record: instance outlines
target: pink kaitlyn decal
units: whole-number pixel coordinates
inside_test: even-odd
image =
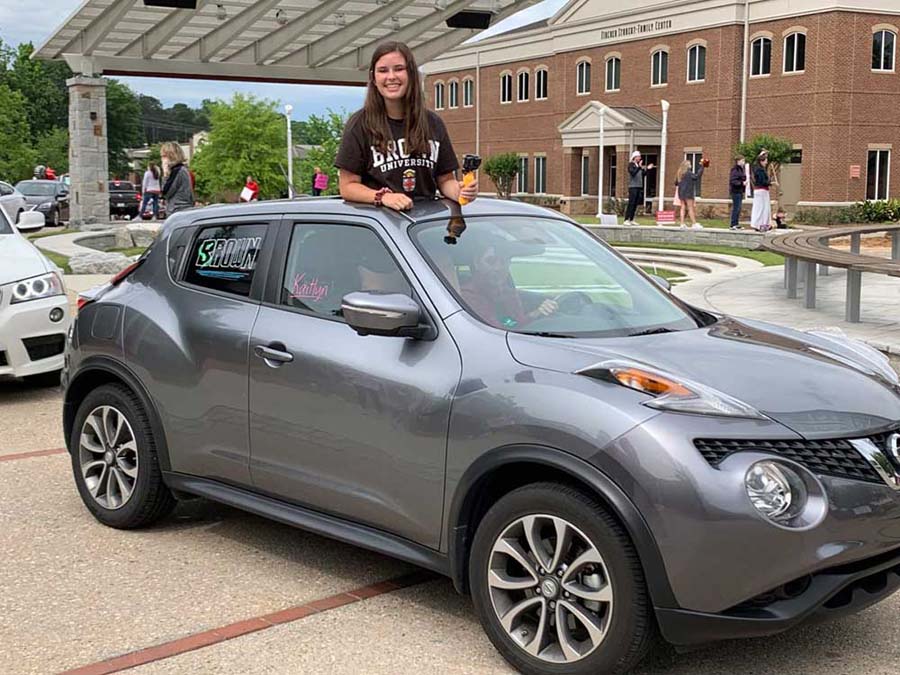
[[[291,293],[291,298],[302,299],[310,299],[319,302],[328,295],[331,285],[320,283],[318,276],[308,281],[306,279],[306,273],[294,275]]]

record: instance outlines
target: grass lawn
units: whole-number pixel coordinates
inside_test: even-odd
[[[616,248],[625,247],[652,248],[706,252],[738,256],[756,260],[767,266],[783,265],[784,257],[779,254],[766,251],[757,251],[725,246],[690,244],[637,243],[629,242],[607,242]]]
[[[48,258],[61,268],[64,274],[71,274],[71,270],[69,266],[69,258],[66,256],[44,250],[40,251]]]
[[[730,220],[724,219],[707,219],[699,218],[699,222],[706,228],[727,229],[730,225]],[[597,225],[599,221],[595,216],[572,216],[576,221],[582,224],[591,225]],[[635,219],[638,225],[652,226],[656,225],[655,217],[649,216],[639,216]],[[676,213],[676,227],[678,224],[678,218]],[[619,221],[620,225],[624,219],[620,217]]]
[[[25,234],[26,237],[31,240],[52,236],[77,233],[81,230],[65,228],[46,228],[33,234]]]
[[[659,276],[673,283],[678,283],[687,280],[684,274],[680,272],[660,267],[655,268],[651,266],[641,265],[640,268],[648,274]]]

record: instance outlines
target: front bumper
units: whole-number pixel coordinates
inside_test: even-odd
[[[824,570],[796,580],[756,600],[752,599],[726,611],[714,614],[677,609],[656,608],[656,615],[660,629],[665,639],[674,645],[687,646],[727,639],[768,636],[785,631],[801,623],[818,622],[853,614],[881,601],[900,589],[900,548],[872,558]]]
[[[0,302],[0,376],[25,377],[63,369],[65,338],[71,318],[67,299],[65,295],[51,297],[10,305],[9,300],[11,293],[3,292]],[[61,308],[64,314],[60,322],[52,322],[49,317],[53,308]]]

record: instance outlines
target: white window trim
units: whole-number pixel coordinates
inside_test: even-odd
[[[786,76],[801,75],[805,73],[807,33],[805,29],[798,29],[794,30],[788,29],[784,34],[782,46],[782,75]],[[787,71],[787,51],[786,44],[788,39],[795,35],[804,35],[804,65],[803,69]],[[796,43],[795,45],[795,63],[796,61]]]
[[[508,105],[512,104],[514,100],[513,93],[513,75],[512,71],[507,70],[500,73],[499,79],[500,81],[500,105]],[[509,100],[505,101],[503,99],[503,93],[504,89],[503,82],[505,77],[510,77],[510,96]]]
[[[533,194],[546,194],[546,184],[547,164],[546,162],[547,158],[546,154],[534,154],[534,171]],[[542,188],[539,192],[538,187],[538,165],[542,163],[543,164],[544,170],[544,177]],[[539,158],[542,162],[538,162]]]
[[[762,79],[770,77],[772,69],[771,66],[771,58],[774,51],[774,42],[771,37],[765,34],[757,34],[750,42],[749,58],[748,69],[749,67],[748,77],[751,79]],[[768,39],[770,42],[770,69],[768,73],[752,74],[753,57],[753,46],[758,40]]]
[[[872,34],[874,39],[876,34],[884,32],[888,32],[894,35],[892,62],[892,69],[875,68],[871,68],[871,72],[879,74],[892,74],[896,73],[897,43],[898,38],[900,35],[895,27],[885,24],[881,24],[878,26],[873,28]],[[884,49],[882,44],[882,63],[884,60]]]
[[[606,56],[604,63],[604,89],[605,93],[615,93],[621,91],[621,71],[622,61],[621,57],[617,52]],[[615,60],[618,60],[619,70],[619,87],[612,89],[608,88],[609,84],[609,73],[610,63]]]
[[[467,77],[462,80],[462,89],[463,93],[462,100],[462,108],[470,108],[474,106],[475,91],[474,84],[474,79],[470,77]],[[466,105],[466,85],[470,83],[472,94],[470,102]]]
[[[534,72],[535,95],[534,98],[535,101],[544,101],[549,99],[549,68],[546,66],[538,66]],[[544,73],[545,84],[547,91],[547,95],[543,96],[538,96],[538,79],[539,81],[538,73]]]
[[[518,161],[519,159],[516,181],[517,194],[528,194],[527,190],[528,166],[528,162],[529,158],[528,154],[522,153],[518,153]],[[522,173],[522,160],[525,160],[525,171]],[[520,189],[524,187],[526,189]]]
[[[651,74],[650,80],[651,84],[651,88],[661,88],[668,87],[668,59],[667,57],[666,80],[667,81],[656,84],[653,83],[654,75],[654,58],[659,53],[664,53],[668,56],[670,52],[668,48],[664,46],[660,46],[657,48],[652,50],[650,62]]]
[[[705,40],[695,40],[688,44],[686,55],[686,83],[690,85],[697,84],[702,84],[706,82],[706,62],[705,60],[704,77],[701,79],[690,80],[690,52],[695,48],[703,48],[705,52],[707,48]]]
[[[459,85],[459,80],[454,78],[448,81],[447,90],[447,99],[448,109],[459,109],[459,100],[460,96]],[[450,93],[451,89],[455,85],[456,92],[456,105],[453,104],[453,98]]]
[[[530,99],[530,85],[531,87],[530,71],[526,68],[520,68],[516,74],[516,102],[528,102]],[[522,84],[521,79],[523,74],[526,76],[527,80],[524,88],[520,85]]]
[[[443,110],[444,108],[446,92],[445,84],[443,80],[439,80],[434,82],[434,96],[435,110]],[[441,93],[440,100],[441,105],[438,105],[438,87],[442,88],[441,89]]]
[[[576,96],[589,96],[591,93],[591,75],[594,73],[590,73],[587,78],[587,89],[584,91],[579,91],[580,78],[579,74],[579,70],[583,64],[587,64],[588,69],[592,70],[592,63],[590,57],[582,57],[576,63]]]
[[[878,148],[874,149],[870,148],[868,152],[874,152],[879,153],[884,152],[888,152],[887,167],[887,178],[885,182],[885,187],[886,195],[872,199],[866,197],[866,201],[886,201],[890,199],[890,189],[892,149],[888,148]],[[876,160],[876,191],[878,186],[878,178],[879,164]],[[867,154],[867,166],[868,164],[868,153]]]
[[[590,177],[589,173],[590,165],[590,156],[586,154],[583,154],[581,160],[581,196],[586,196],[590,194],[589,190],[590,188]],[[588,166],[588,171],[585,173],[585,166],[586,162]],[[587,191],[585,191],[585,187],[587,187]]]

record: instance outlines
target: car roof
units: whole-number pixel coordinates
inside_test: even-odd
[[[237,204],[220,204],[183,211],[177,221],[172,223],[172,229],[190,224],[203,219],[235,216],[292,214],[351,215],[373,218],[386,225],[403,228],[422,221],[448,219],[456,214],[465,217],[494,216],[517,216],[548,217],[573,222],[568,216],[555,211],[518,201],[489,198],[480,198],[462,207],[448,199],[417,201],[409,212],[400,212],[367,204],[348,202],[336,197],[317,197],[266,201]]]

